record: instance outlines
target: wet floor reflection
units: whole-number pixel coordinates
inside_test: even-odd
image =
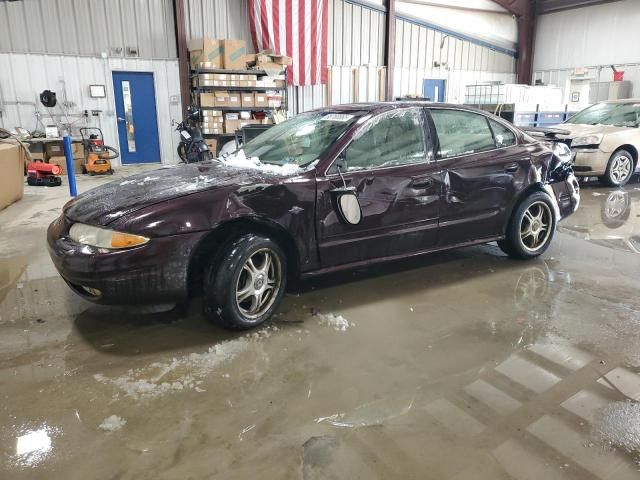
[[[92,305],[76,297],[36,254],[8,275],[0,310],[0,478],[246,478],[258,472],[265,478],[300,478],[555,479],[638,479],[640,378],[638,274],[640,258],[629,251],[590,241],[574,233],[560,235],[542,260],[516,263],[503,256],[495,245],[476,247],[324,278],[301,285],[287,297],[275,321],[256,331],[238,333],[220,330],[203,320],[197,300],[186,308],[155,312]],[[575,224],[596,228],[604,197],[596,195],[582,206]]]
[[[619,189],[602,188],[596,185],[588,185],[581,190],[581,208],[561,226],[560,230],[577,236],[591,242],[619,250],[640,253],[640,185],[635,183]]]

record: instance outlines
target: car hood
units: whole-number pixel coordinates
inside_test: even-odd
[[[167,166],[158,169],[135,175],[94,188],[79,196],[66,205],[64,211],[65,216],[72,221],[104,226],[121,217],[156,203],[216,188],[240,189],[259,184],[272,184],[282,181],[283,176],[254,169],[229,166],[217,161],[183,164]]]
[[[568,123],[564,123],[556,127],[571,132],[571,134],[567,136],[560,136],[564,138],[576,138],[580,136],[595,134],[605,134],[603,135],[613,134],[621,132],[631,132],[631,127],[625,127],[602,125],[572,124]]]

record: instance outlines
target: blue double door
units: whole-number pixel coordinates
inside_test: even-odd
[[[156,101],[153,73],[147,72],[119,72],[113,72],[113,80],[117,122],[121,159],[123,164],[158,163],[161,161],[159,143]]]

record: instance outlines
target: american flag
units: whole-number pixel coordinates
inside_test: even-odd
[[[274,54],[287,55],[293,59],[292,65],[288,69],[288,79],[290,84],[298,86],[324,84],[327,80],[327,40],[328,0],[248,0],[250,27],[254,46],[257,51],[272,49]]]

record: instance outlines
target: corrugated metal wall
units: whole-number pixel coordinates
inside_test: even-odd
[[[176,43],[174,31],[174,14],[171,0],[23,0],[14,2],[0,1],[0,52],[57,54],[99,56],[104,52],[113,57],[129,56],[150,59],[176,58]],[[130,48],[137,49],[137,56],[127,52]]]
[[[79,109],[100,109],[105,111],[100,121],[109,142],[117,143],[115,121],[110,115],[113,105],[110,70],[154,71],[156,78],[156,90],[163,161],[174,161],[176,138],[169,121],[179,115],[180,105],[169,103],[169,97],[179,94],[172,0],[25,0],[17,2],[0,2],[0,53],[0,98],[4,103],[0,124],[7,127],[21,125],[34,128],[35,93],[47,88],[61,90],[61,79],[65,79],[67,94]],[[380,2],[363,2],[359,0],[329,0],[328,62],[330,86],[297,87],[289,89],[290,112],[295,113],[334,103],[381,100],[380,92],[384,90],[384,38],[385,12]],[[515,58],[465,39],[442,33],[437,29],[414,20],[399,18],[396,27],[396,68],[394,72],[394,92],[396,96],[421,93],[423,78],[445,78],[448,82],[449,102],[463,101],[464,85],[486,80],[515,81]],[[252,50],[246,0],[185,0],[187,38],[202,37],[244,39]],[[97,100],[87,97],[89,83],[105,83],[110,91],[107,99]],[[124,60],[128,47],[138,48],[138,60]],[[108,53],[108,61],[100,58],[102,52]],[[448,65],[434,68],[434,61]]]
[[[178,161],[176,153],[178,138],[173,129],[172,120],[179,120],[181,116],[178,65],[176,60],[110,59],[71,56],[10,53],[0,53],[0,103],[3,113],[0,117],[0,126],[7,128],[21,126],[30,130],[43,130],[43,125],[52,124],[48,110],[39,103],[38,93],[45,89],[55,90],[60,103],[68,102],[71,121],[78,127],[85,125],[103,128],[106,143],[119,148],[113,100],[113,89],[111,72],[115,70],[154,72],[159,138],[163,163],[174,163]],[[107,98],[90,98],[88,90],[90,84],[104,84],[107,89]],[[77,116],[85,110],[102,110],[101,116],[85,119]],[[59,106],[51,109],[54,114],[63,113]],[[42,124],[38,124],[37,112],[41,117]]]
[[[538,21],[534,61],[534,79],[539,79],[546,84],[555,85],[565,89],[567,80],[573,73],[576,67],[585,67],[588,71],[586,76],[594,80],[613,81],[610,64],[625,72],[625,80],[631,80],[633,87],[632,96],[640,96],[640,52],[633,45],[640,43],[640,31],[636,28],[640,19],[640,3],[636,0],[624,0],[616,2],[541,15]],[[570,101],[569,92],[565,91],[564,101]]]
[[[625,0],[616,2],[553,13],[539,16],[536,28],[535,49],[533,69],[538,71],[613,64],[634,63],[640,62],[640,53],[637,46],[640,42],[640,31],[637,27],[640,21],[640,2],[636,0]]]
[[[445,79],[447,84],[447,102],[457,103],[464,101],[464,87],[468,84],[491,80],[498,80],[507,83],[515,82],[516,59],[514,54],[505,53],[502,49],[493,49],[473,42],[467,39],[426,27],[419,22],[399,19],[396,23],[396,41],[394,83],[394,96],[402,96],[412,94],[422,95],[422,83],[425,78]]]
[[[335,66],[358,66],[363,65],[380,66],[384,64],[384,35],[386,14],[378,7],[370,7],[343,0],[329,0],[328,24],[330,31],[328,38],[328,64]]]
[[[205,37],[220,39],[238,39],[247,41],[248,51],[253,51],[253,47],[250,34],[248,14],[247,0],[185,0],[185,7],[186,25],[185,25],[187,40],[192,38]]]
[[[422,95],[422,83],[425,78],[438,78],[447,80],[448,102],[460,102],[464,101],[464,87],[468,84],[485,81],[515,82],[516,59],[514,54],[505,53],[501,48],[493,49],[467,39],[430,28],[413,19],[398,18],[396,22],[396,43],[394,81],[394,97],[413,94]],[[329,38],[329,62],[331,67],[330,103],[346,103],[356,101],[380,101],[381,81],[380,70],[384,63],[384,27],[386,15],[379,6],[354,3],[349,0],[330,0],[329,24],[333,31]],[[302,105],[315,105],[314,96],[307,94]],[[434,61],[443,66],[434,67]]]

